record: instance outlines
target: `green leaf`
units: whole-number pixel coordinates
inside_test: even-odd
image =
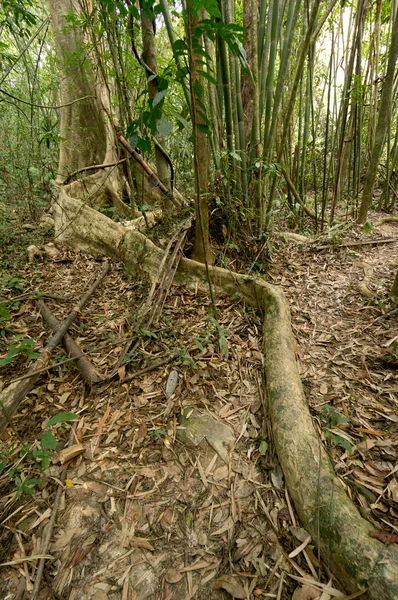
[[[210,16],[213,16],[217,18],[221,18],[221,14],[216,0],[192,0],[191,6],[195,16],[202,7],[208,12]]]
[[[169,135],[173,129],[173,125],[167,120],[168,119],[162,118],[157,121],[157,130],[160,135],[165,137]]]
[[[152,108],[156,107],[165,97],[167,94],[168,89],[164,89],[156,94],[152,101]]]
[[[53,435],[51,431],[46,431],[42,434],[41,439],[41,443],[42,449],[52,450],[56,450],[57,442]]]
[[[204,352],[205,350],[203,346],[199,340],[198,338],[194,338],[194,342],[201,352]]]
[[[266,440],[262,440],[260,443],[259,448],[260,455],[263,456],[265,455],[268,449],[268,443]]]
[[[203,97],[203,88],[201,84],[197,79],[194,84],[194,90],[197,97],[199,99]]]
[[[76,414],[72,412],[62,412],[49,419],[48,424],[47,422],[47,427],[49,427],[56,424],[64,422],[68,422],[73,420],[77,418]]]
[[[50,460],[48,456],[47,456],[42,459],[41,464],[42,469],[44,470],[48,468],[50,464]]]
[[[348,440],[339,435],[335,434],[330,431],[326,430],[326,437],[333,441],[334,444],[343,448],[349,452],[350,453],[352,452],[353,446]]]
[[[217,85],[217,81],[213,76],[209,74],[209,72],[202,70],[198,70],[198,73],[201,73],[203,77],[211,83],[215,85]]]
[[[2,306],[0,304],[0,319],[4,320],[8,320],[11,318],[11,314]]]
[[[220,349],[225,359],[227,359],[229,354],[229,347],[224,332],[221,330],[219,333],[219,343]]]
[[[323,420],[330,426],[336,426],[340,423],[348,423],[349,419],[344,416],[343,414],[338,411],[332,406],[326,404],[322,408],[321,412]]]

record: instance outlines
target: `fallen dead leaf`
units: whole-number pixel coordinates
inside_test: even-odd
[[[229,593],[233,598],[242,599],[247,599],[247,593],[239,582],[236,578],[230,575],[225,575],[216,579],[213,584],[214,590],[223,589]]]
[[[164,574],[164,578],[167,583],[173,584],[177,583],[182,580],[184,576],[180,571],[176,569],[170,568]]]
[[[316,600],[320,598],[320,592],[313,587],[305,583],[302,587],[296,589],[293,594],[292,600]]]

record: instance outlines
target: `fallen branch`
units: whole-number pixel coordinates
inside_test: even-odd
[[[69,357],[76,360],[76,365],[86,383],[90,386],[103,380],[103,378],[95,368],[78,345],[77,345],[67,332],[62,339],[62,343]],[[40,312],[43,318],[55,333],[59,331],[61,325],[52,313],[43,300],[40,299],[36,301],[36,305]]]
[[[147,173],[149,182],[152,188],[158,186],[162,193],[170,198],[174,205],[180,208],[183,200],[181,195],[175,188],[171,191],[161,182],[156,174],[150,166],[144,159],[141,154],[131,147],[131,146],[123,136],[119,136],[118,140],[123,146],[141,166],[143,170]]]
[[[382,238],[384,239],[372,240],[368,240],[348,242],[339,244],[330,244],[314,247],[315,251],[332,248],[351,247],[366,245],[373,245],[389,243],[397,242],[398,238]]]
[[[65,359],[56,363],[49,365],[30,374],[26,374],[16,378],[8,382],[9,385],[28,378],[32,376],[33,375],[40,374],[46,372],[51,369],[67,364],[77,359],[72,357],[72,358]]]
[[[167,364],[174,361],[177,358],[173,356],[172,357],[168,357],[150,364],[146,367],[127,376],[123,379],[121,381],[122,384],[128,382],[137,377],[143,374],[156,369]]]
[[[307,215],[316,220],[316,216],[314,212],[305,205],[287,171],[284,167],[281,167],[282,173],[284,177],[288,187],[290,190],[296,201]]]
[[[76,319],[84,306],[101,283],[109,270],[109,263],[105,262],[103,269],[97,279],[64,321],[58,331],[49,340],[46,345],[42,350],[40,356],[31,367],[27,373],[30,377],[20,382],[14,391],[7,405],[1,404],[3,416],[0,420],[0,434],[4,431],[12,416],[18,409],[24,398],[33,388],[40,375],[37,371],[45,367],[48,363],[54,350],[61,341],[71,325]]]

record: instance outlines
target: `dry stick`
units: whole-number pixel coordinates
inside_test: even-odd
[[[8,381],[8,385],[10,385],[18,381],[20,381],[26,379],[30,377],[34,374],[40,374],[45,372],[51,369],[58,367],[76,360],[76,357],[71,357],[73,358],[68,358],[53,364],[47,366],[43,368],[38,370],[31,374],[26,374],[24,375]]]
[[[105,262],[104,266],[99,276],[84,296],[82,297],[77,305],[63,322],[59,330],[51,337],[42,351],[40,356],[29,370],[27,374],[32,376],[23,381],[16,387],[11,400],[6,407],[2,404],[2,409],[4,418],[0,420],[0,434],[4,431],[12,416],[17,410],[25,397],[33,388],[39,376],[36,371],[47,365],[55,348],[59,344],[72,323],[74,322],[84,306],[101,283],[109,270],[109,263]]]
[[[372,240],[366,240],[362,241],[348,242],[336,245],[331,244],[315,247],[314,248],[315,251],[332,248],[337,247],[339,248],[344,247],[358,246],[367,245],[373,245],[389,243],[397,242],[398,238],[382,238],[384,239]]]
[[[149,165],[138,152],[131,147],[131,146],[123,136],[119,136],[118,140],[123,146],[133,157],[141,166],[148,176],[149,182],[152,187],[158,187],[165,195],[169,196],[174,205],[180,208],[180,203],[176,199],[173,194],[159,179],[156,174]]]
[[[163,305],[172,282],[180,260],[175,260],[177,253],[181,248],[191,224],[191,219],[183,224],[179,231],[172,238],[167,247],[151,287],[148,297],[141,310],[140,317],[148,316],[142,324],[147,328],[151,326],[154,320],[162,299],[163,292]],[[104,378],[110,380],[115,376],[119,368],[123,363],[124,358],[135,340],[135,344],[131,352],[136,351],[142,337],[138,335],[129,340],[125,345],[120,355],[116,365],[108,375]],[[175,241],[175,246],[167,264],[166,263],[171,247]],[[155,291],[157,283],[162,275],[158,290]],[[155,300],[151,310],[150,304],[155,296]],[[134,376],[147,371],[138,371]],[[121,381],[126,381],[126,378]]]
[[[176,360],[176,356],[171,356],[173,357],[168,357],[153,363],[144,368],[129,375],[120,381],[121,384],[123,384],[130,381],[136,377],[141,375],[152,370],[154,370],[175,360]]]
[[[61,471],[59,481],[59,483],[54,501],[49,523],[45,530],[45,535],[42,544],[41,550],[43,555],[47,555],[50,544],[52,534],[60,503],[61,497],[63,491],[67,473],[67,466],[64,466]],[[41,558],[37,569],[34,587],[32,593],[31,600],[36,600],[40,591],[41,582],[44,570],[45,562],[46,558]],[[72,445],[74,440],[74,432],[72,428],[70,434],[68,447]]]
[[[76,365],[80,372],[83,378],[90,387],[96,383],[103,380],[103,378],[97,371],[94,366],[86,356],[79,346],[77,345],[68,333],[66,333],[63,338],[62,343],[67,352],[69,357],[76,359]],[[40,299],[35,303],[43,318],[55,333],[60,329],[61,325],[52,313],[44,301]]]
[[[143,317],[149,310],[150,305],[155,294],[156,286],[163,272],[172,246],[176,241],[181,231],[181,227],[173,236],[169,242],[164,252],[164,254],[158,268],[156,275],[153,279],[150,291],[149,292],[148,297],[140,311],[140,316]]]
[[[154,304],[150,314],[147,319],[146,326],[148,327],[152,324],[156,317],[157,313],[161,311],[180,261],[181,255],[180,251],[183,245],[185,238],[190,227],[190,221],[185,223],[178,233],[177,239],[174,248],[164,269],[160,283],[157,291],[151,290],[150,300],[154,299]]]

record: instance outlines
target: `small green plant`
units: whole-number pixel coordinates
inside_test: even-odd
[[[327,235],[329,239],[337,243],[341,242],[342,238],[342,236],[346,230],[346,226],[343,225],[343,224],[337,223],[327,228]]]
[[[13,291],[19,293],[23,291],[26,281],[17,277],[12,277],[6,273],[0,277],[0,284],[4,290],[9,291]]]
[[[12,344],[9,349],[6,356],[0,360],[0,367],[4,366],[16,361],[20,356],[26,356],[30,358],[38,358],[39,356],[38,352],[33,352],[32,349],[35,345],[35,341],[32,337],[21,341],[22,335],[16,335],[14,339],[15,339],[16,344]]]
[[[362,230],[363,230],[364,233],[368,233],[369,234],[373,233],[374,229],[374,225],[373,225],[372,221],[367,221],[363,226]]]
[[[139,330],[141,334],[147,337],[152,338],[156,340],[158,339],[158,335],[154,333],[143,327],[140,327]]]
[[[165,430],[161,428],[156,428],[153,430],[149,431],[149,436],[153,437],[151,438],[162,439],[165,435]]]
[[[266,452],[267,454],[269,443],[268,445],[268,440],[266,436],[258,436],[255,440],[258,444],[258,449],[261,456],[265,456]]]
[[[184,349],[174,349],[174,354],[179,361],[180,361],[183,366],[190,366],[195,369],[197,368],[197,363],[188,355],[186,350]]]
[[[57,446],[57,440],[50,428],[56,425],[61,425],[60,431],[63,431],[62,425],[75,419],[77,415],[71,412],[62,412],[49,419],[46,425],[46,429],[41,436],[40,443],[16,445],[0,454],[0,474],[8,469],[7,474],[8,479],[15,485],[13,489],[17,494],[18,500],[25,496],[31,496],[36,492],[35,487],[41,484],[42,480],[36,477],[32,477],[30,473],[34,469],[39,465],[42,470],[48,469],[51,459]],[[15,459],[17,458],[16,462],[13,466],[9,466],[10,461]]]

